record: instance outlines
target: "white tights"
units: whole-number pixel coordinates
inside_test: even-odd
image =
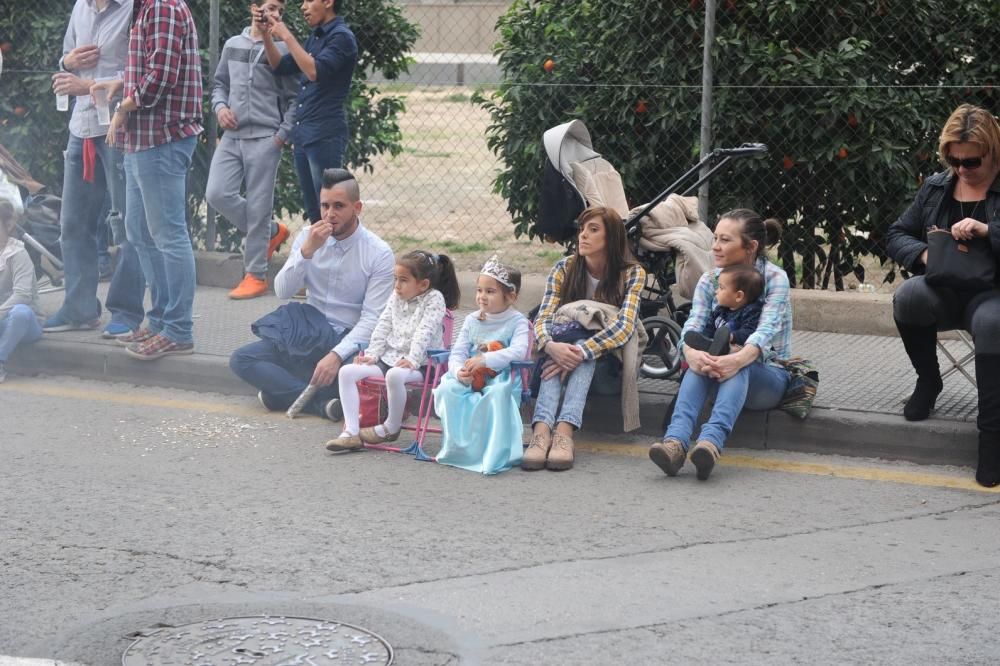
[[[360,398],[357,383],[366,378],[383,376],[381,368],[376,364],[352,364],[342,366],[338,374],[339,393],[344,415],[344,433],[355,436],[359,431]],[[406,368],[392,367],[385,375],[388,403],[387,418],[382,427],[386,430],[386,434],[400,431],[407,396],[405,384],[409,382],[419,382],[423,380],[423,373]]]

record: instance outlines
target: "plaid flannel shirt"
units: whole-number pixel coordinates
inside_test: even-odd
[[[133,24],[130,33],[124,83],[124,96],[131,96],[139,108],[130,114],[123,134],[119,137],[126,152],[136,152],[202,133],[202,77],[196,26],[185,0],[134,0]]]
[[[594,359],[625,345],[632,335],[639,316],[640,295],[645,283],[646,274],[643,268],[636,263],[627,271],[625,282],[625,298],[617,318],[604,329],[595,333],[581,345],[587,359]],[[545,292],[534,325],[536,345],[540,349],[551,340],[550,330],[555,313],[562,304],[561,292],[566,273],[567,264],[574,257],[567,257],[557,262],[547,279]]]
[[[756,330],[747,338],[746,343],[757,346],[761,351],[761,359],[766,362],[789,358],[791,354],[792,314],[788,277],[783,269],[761,257],[755,267],[765,276],[764,303]],[[716,306],[716,292],[719,274],[722,269],[717,267],[703,274],[696,287],[689,316],[685,322],[681,337],[681,348],[683,348],[683,336],[690,330],[702,332]]]

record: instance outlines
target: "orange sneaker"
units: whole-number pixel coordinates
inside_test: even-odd
[[[268,244],[266,258],[269,262],[276,249],[287,240],[290,234],[289,230],[286,225],[279,223],[277,224],[278,230],[271,238]]]
[[[246,274],[240,284],[228,294],[230,298],[236,300],[250,299],[263,295],[267,290],[267,282],[251,274]]]

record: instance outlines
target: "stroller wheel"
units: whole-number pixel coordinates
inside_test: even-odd
[[[681,363],[681,357],[678,347],[682,328],[673,320],[665,317],[653,316],[641,320],[648,338],[641,368],[641,376],[646,378],[665,379],[671,378],[678,373]]]

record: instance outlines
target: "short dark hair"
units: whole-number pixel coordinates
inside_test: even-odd
[[[360,190],[356,180],[353,174],[345,169],[339,168],[328,168],[323,171],[321,189],[331,189],[338,186],[344,188],[352,201],[360,201]]]
[[[743,291],[746,297],[747,303],[752,303],[757,301],[763,292],[764,288],[764,277],[757,269],[748,264],[737,264],[725,268],[721,271],[720,276],[724,275],[731,278],[733,288],[739,291]]]

